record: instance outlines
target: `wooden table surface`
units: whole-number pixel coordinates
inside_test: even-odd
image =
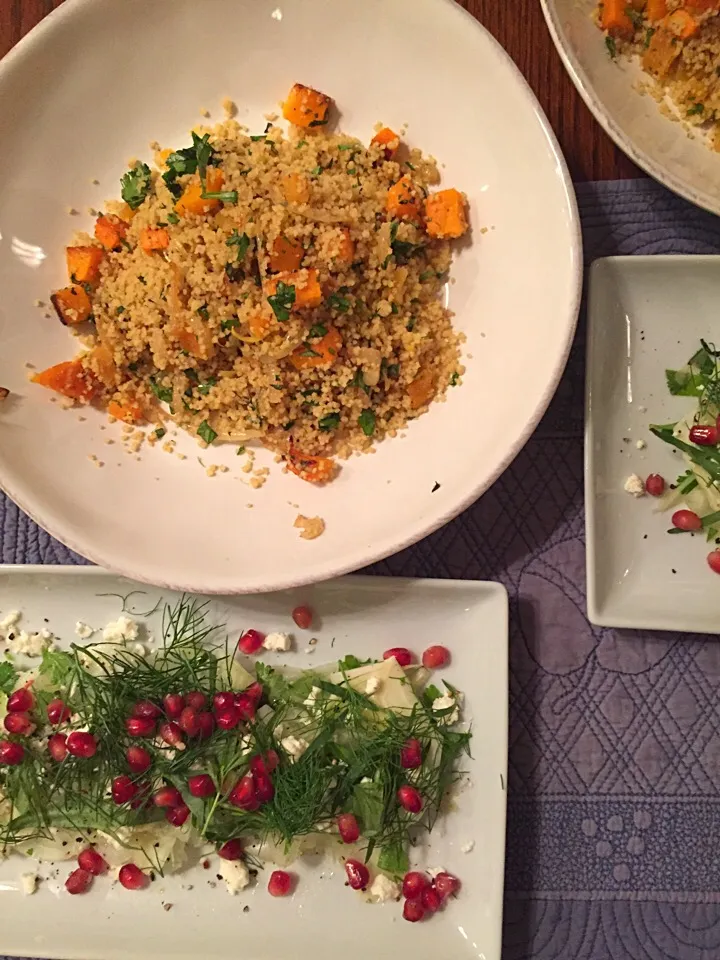
[[[459,0],[501,43],[518,65],[536,94],[561,144],[573,177],[577,181],[636,177],[644,175],[615,146],[598,125],[580,98],[565,71],[552,43],[537,0]],[[0,0],[0,57],[4,56],[18,40],[45,16],[61,4],[64,0]]]

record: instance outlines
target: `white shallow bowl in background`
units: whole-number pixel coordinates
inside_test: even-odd
[[[483,28],[450,0],[203,0],[67,0],[0,64],[0,128],[11,133],[0,140],[0,384],[13,391],[0,416],[0,486],[46,530],[91,560],[135,579],[206,593],[263,591],[331,577],[389,555],[437,529],[483,493],[517,454],[547,406],[565,363],[576,320],[582,274],[577,211],[562,157],[537,103],[509,58]],[[282,472],[265,450],[255,462],[272,466],[270,481],[258,492],[243,484],[234,447],[203,452],[187,437],[177,447],[189,457],[183,462],[156,449],[144,452],[139,462],[103,442],[121,432],[96,411],[66,412],[43,389],[28,384],[26,362],[41,368],[72,356],[76,347],[65,329],[32,305],[66,282],[64,250],[73,230],[93,223],[86,210],[119,193],[119,179],[130,156],[149,158],[149,141],[183,147],[204,106],[220,118],[220,101],[229,96],[239,105],[239,120],[258,130],[295,80],[316,87],[336,99],[342,129],[369,141],[375,122],[407,126],[406,140],[440,159],[444,186],[456,186],[469,195],[472,239],[457,255],[448,292],[457,327],[467,335],[464,384],[409,427],[405,437],[381,444],[374,455],[351,459],[331,486],[318,489]],[[298,512],[326,520],[326,533],[312,542],[301,540],[292,524]],[[196,458],[201,452],[206,462],[225,463],[231,470],[210,480]],[[83,212],[77,219],[67,215],[69,205]],[[106,463],[100,470],[88,458],[93,455]]]
[[[591,18],[597,4],[596,0],[540,0],[555,45],[572,80],[592,114],[620,149],[640,167],[675,193],[716,214],[720,214],[720,156],[707,146],[702,134],[690,138],[684,125],[662,114],[655,99],[637,90],[637,82],[647,78],[638,63],[622,59],[614,61],[609,57],[602,33]]]

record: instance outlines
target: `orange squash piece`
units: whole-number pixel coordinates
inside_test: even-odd
[[[295,272],[282,272],[268,279],[264,285],[264,289],[266,298],[274,295],[280,282],[295,288],[295,298],[292,309],[299,309],[310,308],[319,306],[323,299],[322,289],[319,283],[317,270],[312,267],[306,270]]]
[[[642,59],[643,68],[649,73],[660,79],[665,77],[682,51],[682,45],[676,36],[661,26],[656,29],[650,40],[648,47],[644,52]]]
[[[206,187],[204,188],[199,180],[188,185],[174,207],[175,212],[182,217],[190,214],[201,215],[217,212],[221,206],[221,201],[214,199],[203,199],[202,192],[221,192],[224,182],[224,173],[216,167],[208,167],[206,173]]]
[[[342,234],[336,259],[345,264],[351,264],[355,257],[355,243],[351,237],[349,228],[341,228]]]
[[[101,247],[93,246],[77,246],[66,248],[67,263],[69,276],[72,282],[78,284],[87,283],[93,286],[99,282],[100,276],[100,265],[105,255],[105,251]]]
[[[301,174],[295,173],[289,173],[282,178],[281,185],[283,193],[287,201],[291,203],[307,203],[310,197],[310,185],[308,179]]]
[[[283,117],[294,125],[306,128],[326,124],[328,110],[332,102],[331,98],[312,88],[296,83],[291,89],[283,105]]]
[[[699,25],[695,19],[687,10],[680,8],[669,14],[662,20],[661,26],[676,37],[683,39],[689,39],[697,32]]]
[[[685,6],[690,10],[698,13],[703,12],[712,11],[720,9],[720,0],[686,0]]]
[[[429,371],[425,371],[409,384],[407,390],[412,409],[418,409],[429,403],[433,396],[435,384],[434,378]]]
[[[305,252],[303,246],[299,241],[290,239],[281,234],[273,240],[269,261],[270,268],[273,272],[288,271],[293,271],[299,268]]]
[[[127,401],[123,403],[113,400],[108,403],[107,411],[108,415],[118,420],[128,423],[136,423],[140,422],[145,418],[142,409],[139,404]]]
[[[83,287],[77,284],[61,289],[52,294],[50,299],[61,322],[66,325],[76,325],[88,320],[92,313],[92,305],[89,295]]]
[[[634,30],[633,23],[626,11],[628,4],[627,0],[602,0],[601,23],[602,28],[610,34],[614,36],[627,37],[632,37]]]
[[[95,224],[94,233],[96,238],[108,252],[119,249],[122,241],[126,235],[128,227],[128,223],[113,215],[102,215],[97,220]]]
[[[646,17],[651,23],[655,23],[667,15],[667,0],[648,0],[646,8]]]
[[[387,211],[393,218],[419,220],[421,213],[419,192],[408,175],[404,175],[401,179],[391,186],[387,193],[386,206]]]
[[[273,325],[273,316],[260,309],[252,312],[247,323],[252,337],[257,341],[264,339],[269,333]]]
[[[164,228],[148,226],[143,228],[140,234],[140,243],[143,251],[149,254],[166,249],[169,245],[170,241],[170,237],[168,231]]]
[[[62,362],[36,374],[31,381],[72,399],[90,402],[98,392],[99,385],[97,380],[90,370],[86,369],[78,357],[71,361]]]
[[[336,462],[329,458],[306,455],[298,451],[292,444],[286,458],[286,462],[289,470],[296,475],[307,482],[318,484],[327,483],[333,479],[337,470]]]
[[[400,137],[391,128],[384,127],[374,135],[371,141],[371,145],[379,145],[384,147],[384,156],[386,160],[392,160],[398,150],[400,143]]]
[[[459,191],[451,188],[431,194],[427,199],[425,204],[426,230],[429,236],[436,238],[456,238],[461,236],[467,231],[468,225],[466,213],[466,202],[464,197]]]
[[[327,333],[319,340],[298,347],[290,356],[290,362],[296,370],[300,370],[316,368],[328,368],[333,365],[338,355],[343,343],[340,333],[334,328],[330,328]]]
[[[106,387],[111,388],[115,387],[117,383],[117,369],[112,352],[104,343],[98,343],[90,352],[87,356],[87,366],[96,374],[99,379]]]

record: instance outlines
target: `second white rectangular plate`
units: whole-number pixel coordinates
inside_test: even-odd
[[[418,653],[431,644],[442,643],[450,647],[453,664],[435,676],[455,682],[465,694],[465,717],[473,723],[472,757],[464,765],[471,779],[454,799],[452,810],[415,854],[421,867],[443,867],[462,878],[461,895],[428,921],[413,925],[403,920],[401,903],[367,904],[344,885],[343,867],[330,860],[292,865],[300,880],[291,899],[275,899],[267,894],[265,875],[237,897],[230,896],[211,868],[159,879],[146,891],[133,893],[107,881],[98,881],[88,894],[72,898],[62,886],[73,865],[42,866],[39,892],[23,897],[19,880],[30,864],[15,855],[0,863],[1,951],[10,956],[53,958],[123,960],[145,956],[158,960],[290,960],[329,960],[341,955],[348,960],[393,960],[408,955],[420,960],[500,959],[505,828],[507,745],[507,597],[503,586],[493,583],[352,577],[285,593],[208,599],[210,618],[226,624],[231,637],[248,628],[295,631],[296,653],[268,655],[262,659],[306,667],[350,654],[378,656],[389,646],[406,646]],[[150,611],[158,600],[173,602],[177,595],[127,582],[96,569],[0,567],[0,618],[11,609],[21,609],[27,629],[51,628],[62,647],[77,639],[74,630],[77,619],[98,628],[120,615],[123,596],[132,611]],[[310,632],[295,630],[289,612],[302,602],[316,610],[318,622]],[[158,631],[159,615],[145,618],[151,631]]]

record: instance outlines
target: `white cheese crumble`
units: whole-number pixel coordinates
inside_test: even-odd
[[[631,474],[626,480],[624,484],[624,490],[634,497],[642,497],[645,493],[645,486],[643,480],[636,474]]]
[[[475,840],[470,840],[461,847],[461,852],[464,854],[469,854],[474,850],[475,846]]]
[[[34,894],[36,892],[38,884],[38,877],[37,873],[26,873],[21,875],[21,888],[24,895],[27,896]]]
[[[646,443],[644,440],[640,439],[638,440],[637,440],[635,445],[638,450],[642,450],[646,448]]]
[[[302,756],[304,752],[308,749],[309,745],[308,741],[303,738],[293,736],[289,736],[282,739],[281,744],[286,753],[288,754],[291,762],[294,762]]]
[[[138,634],[138,624],[133,620],[126,616],[120,616],[116,621],[112,621],[107,624],[103,631],[103,640],[110,642],[115,642],[119,643],[137,640]]]
[[[291,646],[291,638],[288,634],[280,632],[273,632],[266,635],[262,646],[269,651],[282,652],[287,652]]]
[[[235,860],[231,861],[222,859],[220,864],[218,873],[225,882],[229,894],[236,895],[250,884],[250,876],[248,868],[242,860]]]
[[[438,718],[440,722],[449,725],[457,723],[459,719],[459,707],[456,699],[448,694],[433,700],[432,709],[437,712],[452,709],[450,713]]]
[[[87,624],[81,621],[77,621],[75,627],[75,632],[78,637],[83,640],[88,639],[94,634],[95,630]]]
[[[8,649],[12,654],[24,655],[28,657],[40,657],[46,649],[50,646],[49,641],[52,635],[47,631],[30,634],[24,631],[21,631],[8,640]]]
[[[381,903],[393,900],[398,900],[400,896],[400,889],[399,885],[380,872],[374,879],[369,891],[371,899]]]
[[[11,631],[13,627],[17,625],[21,618],[21,613],[17,610],[9,612],[0,622],[0,630],[4,633]]]
[[[317,704],[318,699],[322,696],[322,689],[316,686],[313,686],[307,698],[303,701],[303,705],[308,707],[309,709],[313,709]]]
[[[377,692],[380,687],[381,683],[379,678],[375,676],[371,676],[368,680],[365,688],[365,692],[367,695],[371,695]]]

